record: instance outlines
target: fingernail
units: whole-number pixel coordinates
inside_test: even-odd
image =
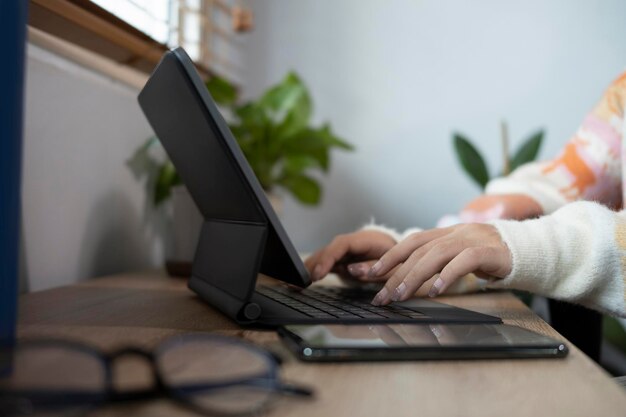
[[[350,265],[348,265],[348,270],[351,275],[356,277],[359,276],[363,275],[365,271],[362,265],[352,264]]]
[[[321,277],[321,265],[318,264],[314,269],[313,272],[312,276],[313,280],[319,280]]]
[[[379,260],[373,265],[369,271],[368,276],[370,277],[375,277],[382,267],[382,261]]]
[[[432,298],[438,295],[440,291],[443,286],[443,281],[439,278],[436,279],[436,280],[429,291],[428,296]]]
[[[394,291],[392,297],[391,297],[393,301],[398,301],[403,297],[405,292],[406,292],[406,285],[403,281]]]
[[[388,293],[387,289],[384,286],[376,295],[372,301],[371,304],[375,306],[380,306],[387,297]]]

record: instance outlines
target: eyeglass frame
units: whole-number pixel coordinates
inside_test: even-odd
[[[211,341],[240,346],[264,358],[268,364],[268,371],[261,376],[252,376],[224,383],[213,383],[195,384],[194,389],[220,389],[252,382],[265,388],[273,394],[284,394],[305,397],[313,397],[315,392],[310,388],[281,381],[278,375],[278,370],[283,361],[281,357],[273,352],[259,347],[253,344],[234,337],[210,334],[188,334],[173,336],[162,341],[155,348],[150,350],[134,346],[120,348],[109,352],[105,352],[93,346],[81,342],[56,338],[44,339],[27,339],[19,341],[14,347],[1,349],[2,356],[10,357],[16,351],[25,347],[44,347],[48,346],[65,348],[87,354],[95,358],[102,364],[104,372],[103,390],[88,394],[94,397],[89,401],[75,399],[76,392],[49,390],[50,395],[62,401],[52,405],[46,404],[43,409],[70,407],[74,405],[84,405],[90,408],[99,406],[164,398],[171,399],[176,403],[201,414],[216,416],[231,416],[251,414],[265,409],[271,401],[272,396],[255,408],[242,412],[229,413],[209,409],[198,405],[186,395],[180,393],[180,389],[166,383],[158,362],[159,355],[174,345],[200,341]],[[154,384],[149,388],[119,390],[115,388],[113,368],[116,360],[126,356],[137,356],[146,360],[150,367]],[[9,390],[0,388],[0,407],[4,395],[9,394],[17,395],[28,401],[28,394],[34,395],[32,390]],[[36,395],[41,395],[45,390],[38,391]]]

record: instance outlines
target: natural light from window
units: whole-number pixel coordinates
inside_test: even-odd
[[[199,15],[201,7],[201,0],[90,0],[94,3],[120,18],[157,41],[172,47],[180,45],[179,38],[182,33],[183,40],[182,45],[193,59],[198,59],[200,55],[200,44],[201,22]],[[185,10],[182,14],[180,9]]]

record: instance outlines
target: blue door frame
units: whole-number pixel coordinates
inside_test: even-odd
[[[17,300],[18,294],[19,266],[19,242],[20,220],[23,112],[26,23],[28,0],[0,0],[0,36],[3,46],[1,51],[0,68],[0,345],[13,345],[15,338]],[[0,373],[7,368],[0,362]]]

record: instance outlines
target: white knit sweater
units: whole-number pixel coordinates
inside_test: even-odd
[[[590,202],[576,202],[565,206],[548,216],[522,222],[501,220],[490,221],[498,230],[511,252],[513,269],[505,279],[491,281],[488,287],[520,289],[558,299],[569,301],[626,318],[626,282],[624,273],[626,269],[626,212],[614,212],[599,204]]]
[[[512,254],[514,270],[503,280],[491,282],[490,286],[522,289],[554,298],[576,302],[591,308],[626,317],[626,211],[616,212],[605,207],[621,208],[626,200],[626,184],[624,180],[626,159],[626,119],[623,112],[626,107],[626,71],[612,83],[573,137],[555,159],[525,165],[508,177],[491,181],[486,190],[488,194],[520,193],[531,197],[541,205],[546,216],[521,222],[497,220],[490,222],[497,228]]]

